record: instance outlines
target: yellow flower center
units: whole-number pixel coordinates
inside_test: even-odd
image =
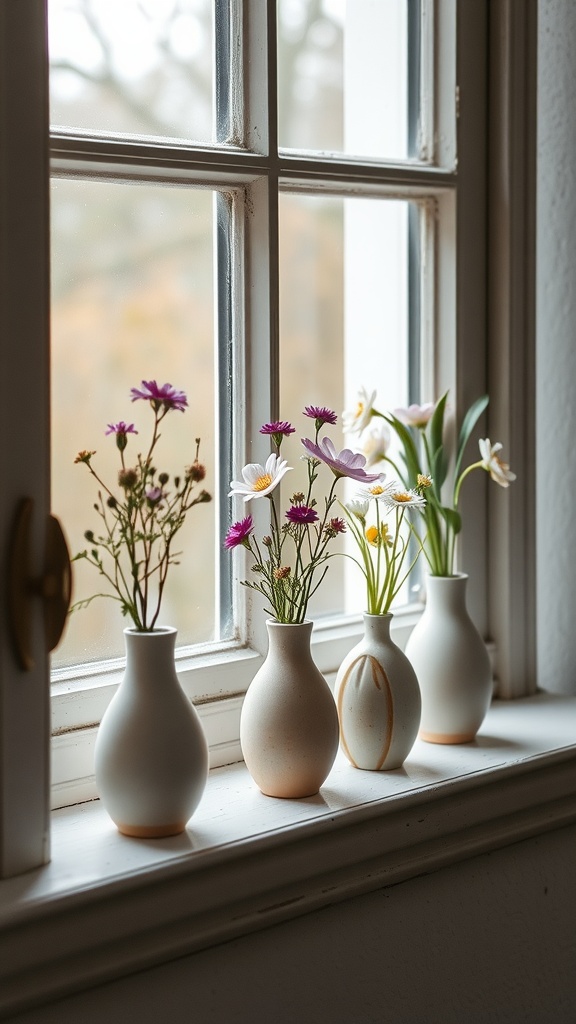
[[[409,503],[411,500],[411,495],[406,492],[397,492],[392,495],[394,500],[400,503]]]
[[[259,492],[265,490],[272,482],[272,477],[268,474],[264,474],[255,481],[253,487],[254,491]]]
[[[364,405],[362,402],[358,402],[356,411],[355,418],[360,418],[364,410]]]
[[[369,543],[373,544],[377,542],[379,534],[378,535],[378,530],[376,526],[372,526],[367,528],[365,532],[365,536]]]
[[[369,489],[371,494],[375,496],[382,495],[380,494],[384,493],[384,488],[380,485],[376,485]]]

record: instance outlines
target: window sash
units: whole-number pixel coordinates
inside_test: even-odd
[[[534,531],[527,510],[534,506],[529,445],[518,425],[530,422],[531,392],[519,394],[509,381],[529,375],[533,344],[533,312],[528,301],[533,239],[533,181],[529,177],[533,159],[535,4],[505,0],[495,8],[484,0],[436,0],[433,10],[435,147],[431,162],[378,165],[356,161],[329,161],[318,155],[277,153],[275,109],[275,4],[249,1],[242,21],[246,108],[244,146],[235,137],[227,148],[166,146],[149,139],[135,149],[121,138],[60,131],[51,141],[52,166],[57,173],[129,177],[143,173],[153,180],[200,182],[228,188],[248,188],[255,212],[245,216],[245,307],[252,337],[270,340],[251,352],[245,378],[270,381],[267,397],[247,392],[243,437],[250,438],[275,408],[277,389],[274,351],[277,337],[277,186],[345,190],[434,198],[439,214],[433,258],[437,264],[433,331],[441,341],[426,371],[437,387],[448,383],[460,408],[486,388],[486,357],[490,359],[490,382],[494,388],[489,423],[496,423],[521,481],[499,532],[491,535],[488,591],[487,522],[485,495],[465,511],[467,527],[462,543],[462,562],[473,572],[472,605],[477,619],[497,637],[502,693],[515,696],[532,684],[530,653],[522,641],[533,634],[533,611],[526,597],[533,582]],[[0,276],[3,338],[18,337],[18,345],[1,347],[6,379],[29,379],[29,366],[40,367],[27,389],[29,409],[22,425],[22,396],[9,391],[3,398],[4,437],[11,437],[10,424],[20,422],[18,460],[6,446],[2,451],[4,501],[1,513],[3,549],[6,555],[13,510],[21,494],[32,493],[37,502],[32,570],[38,574],[43,520],[49,509],[47,429],[47,179],[45,157],[47,110],[44,0],[6,0],[0,7],[0,64],[2,79],[0,183],[3,189]],[[4,616],[0,665],[0,857],[0,874],[12,874],[42,862],[47,855],[48,729],[47,664],[41,644],[41,611],[35,608],[37,669],[25,676],[16,669]],[[490,217],[508,232],[508,249],[493,266],[490,295],[486,296],[485,242],[497,244],[496,234],[486,235],[486,68],[490,65],[493,118],[490,157],[493,178]],[[245,648],[220,654],[219,673],[233,679],[241,663],[250,677],[265,643],[263,622],[254,622]],[[70,704],[65,683],[52,700],[59,729],[76,729],[63,710],[88,693],[88,702],[102,702],[103,689],[82,680]],[[346,623],[318,632],[318,652],[331,647],[332,635],[346,634]],[[522,168],[523,189],[505,190],[513,166]],[[209,655],[194,658],[194,675],[212,673]],[[526,559],[519,574],[515,538],[520,533]],[[453,120],[458,101],[458,170]],[[487,350],[487,297],[492,345]],[[488,494],[489,507],[497,509],[498,495]],[[493,61],[487,61],[488,27]],[[510,124],[518,126],[503,142]]]

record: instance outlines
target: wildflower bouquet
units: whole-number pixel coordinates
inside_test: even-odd
[[[183,476],[174,476],[171,489],[169,473],[158,472],[154,464],[160,424],[170,411],[185,411],[188,404],[186,394],[167,384],[160,386],[154,380],[141,382],[141,388],[131,388],[132,401],[144,400],[149,404],[154,417],[151,440],[145,455],[138,454],[134,463],[128,465],[125,457],[129,436],[138,433],[133,423],[120,422],[108,425],[104,434],[114,436],[120,459],[117,490],[107,487],[91,464],[96,451],[80,451],[74,462],[85,464],[98,485],[98,499],[94,507],[102,522],[101,533],[87,530],[84,535],[91,547],[78,553],[73,560],[86,560],[110,584],[112,592],[98,593],[73,605],[72,610],[88,606],[96,597],[109,597],[120,602],[122,614],[130,617],[136,630],[150,633],[156,625],[170,565],[177,564],[178,554],[172,548],[174,537],[184,524],[186,514],[193,506],[211,501],[211,496],[204,490],[196,491],[197,485],[205,478],[205,468],[199,461],[200,438],[196,438],[196,451],[193,463],[185,468]]]
[[[356,409],[343,414],[344,427],[347,432],[361,435],[369,425],[373,417],[381,417],[394,430],[400,441],[404,465],[401,471],[387,454],[383,454],[383,459],[391,464],[406,486],[421,496],[426,495],[426,504],[423,510],[426,530],[423,548],[432,576],[454,576],[456,538],[462,527],[459,501],[462,483],[473,470],[483,469],[503,488],[516,478],[498,454],[502,448],[501,443],[492,444],[489,438],[479,440],[480,459],[461,469],[465,449],[478,420],[488,405],[489,396],[482,396],[471,405],[463,419],[458,434],[453,461],[446,438],[445,415],[448,391],[435,403],[398,408],[388,415],[379,412],[373,405],[377,394],[361,388]],[[443,489],[451,487],[451,497],[448,503],[443,495]]]
[[[253,520],[251,515],[231,525],[224,542],[225,547],[232,550],[242,544],[251,554],[253,559],[252,571],[257,579],[242,581],[244,585],[262,594],[267,602],[267,612],[279,623],[297,624],[305,620],[309,601],[320,585],[328,569],[331,542],[345,531],[345,520],[333,514],[338,479],[346,477],[366,485],[381,480],[382,473],[370,474],[365,472],[366,458],[346,448],[338,453],[329,437],[319,437],[325,425],[336,425],[337,415],[327,407],[307,406],[302,414],[315,421],[315,440],[304,438],[301,442],[307,454],[301,457],[307,462],[307,490],[293,493],[281,523],[274,493],[282,478],[292,469],[280,454],[283,440],[296,431],[286,420],[263,424],[259,432],[270,437],[273,449],[265,464],[249,464],[242,469],[242,481],[232,481],[230,495],[242,496],[246,502],[263,497],[270,499],[270,532],[259,541],[255,538]],[[323,463],[332,471],[333,479],[320,508],[314,494],[319,468]]]
[[[383,615],[388,613],[392,603],[418,559],[422,546],[420,542],[408,568],[404,568],[409,548],[409,539],[413,532],[418,536],[412,523],[406,518],[406,513],[412,510],[425,511],[426,500],[414,490],[407,490],[396,483],[384,485],[378,483],[366,486],[354,499],[343,506],[351,533],[358,545],[361,561],[350,555],[359,567],[365,578],[367,597],[367,613],[373,615]],[[394,525],[392,530],[385,519],[392,513],[394,518]]]

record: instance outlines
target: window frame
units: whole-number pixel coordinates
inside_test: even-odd
[[[509,65],[513,36],[524,18],[510,0],[498,12],[485,0],[436,0],[433,30],[436,44],[434,103],[437,129],[434,162],[383,164],[345,160],[345,168],[311,155],[277,152],[275,2],[251,0],[243,9],[242,35],[245,47],[246,149],[233,145],[224,150],[149,142],[139,150],[148,174],[173,181],[194,180],[206,185],[244,187],[250,197],[242,242],[245,257],[244,300],[247,325],[247,393],[242,436],[247,444],[262,422],[277,412],[278,266],[277,187],[320,187],[326,182],[336,192],[351,187],[380,195],[434,197],[439,213],[433,257],[439,285],[434,296],[434,331],[448,342],[439,347],[432,367],[436,394],[448,386],[460,410],[492,383],[498,384],[489,412],[490,430],[495,425],[523,482],[514,492],[514,507],[503,513],[500,501],[481,479],[463,507],[470,527],[462,538],[461,562],[472,575],[471,609],[484,634],[496,638],[500,694],[516,697],[533,689],[528,644],[522,666],[518,657],[523,638],[533,635],[533,609],[525,597],[518,615],[516,602],[529,585],[534,558],[523,567],[524,580],[516,578],[518,546],[510,542],[520,520],[525,553],[534,550],[526,496],[530,497],[529,452],[517,437],[518,423],[528,421],[532,396],[513,389],[499,362],[528,371],[531,357],[520,340],[526,321],[518,312],[530,281],[530,253],[522,273],[514,272],[514,257],[523,241],[517,225],[533,198],[528,181],[521,199],[512,205],[507,263],[502,259],[500,268],[514,278],[515,300],[503,325],[506,287],[496,272],[486,276],[487,224],[493,227],[508,197],[498,193],[487,208],[487,156],[498,169],[511,154],[502,151],[504,132],[495,125],[488,152],[488,93],[499,102],[526,124],[525,146],[529,156],[531,96],[522,93],[521,81],[535,81],[529,64],[535,23],[534,4],[515,57],[523,70],[505,83],[498,79]],[[46,82],[45,0],[28,0],[34,46],[18,69],[8,59],[19,29],[15,0],[9,0],[2,12],[0,43],[12,88],[3,107],[2,125],[7,137],[18,137],[18,124],[27,123],[26,137],[35,148],[28,161],[37,178],[19,182],[11,168],[3,167],[14,202],[22,203],[33,187],[38,204],[21,215],[34,233],[37,251],[33,260],[40,302],[28,343],[18,351],[24,372],[41,345],[45,380],[38,382],[38,405],[47,415],[47,193],[46,152],[47,94],[42,111],[23,80]],[[10,838],[7,826],[2,831],[2,873],[9,874],[46,859],[47,725],[46,668],[39,639],[34,687],[44,695],[30,715],[14,697],[19,685],[5,630],[0,682],[7,714],[0,757],[6,824],[10,810],[34,794],[33,806],[42,804],[24,842]],[[213,764],[223,763],[239,750],[236,729],[242,694],[263,656],[266,644],[264,618],[255,616],[242,646],[217,652],[181,653],[178,668],[186,689],[199,702],[204,724],[211,721]],[[53,698],[55,766],[73,766],[72,777],[62,774],[59,792],[66,802],[90,797],[89,759],[97,721],[119,679],[119,664],[97,677],[85,672],[72,702],[66,683],[58,684]],[[121,176],[134,170],[134,150],[117,138],[78,137],[72,132],[58,132],[51,142],[51,163],[56,172],[83,173],[88,159],[97,175]],[[35,465],[43,482],[36,545],[39,549],[42,515],[48,512],[46,429],[41,446],[33,429],[23,443],[27,474],[10,467],[3,523],[6,555],[10,501],[27,492],[28,466]],[[315,629],[314,654],[320,668],[329,673],[359,635],[359,618]],[[17,248],[14,229],[4,242],[5,272],[23,277],[23,265],[8,267],[7,253]],[[400,643],[416,620],[412,608],[396,618]],[[504,532],[488,545],[488,518],[504,522]],[[488,35],[500,63],[487,72]],[[248,382],[268,379],[270,391],[264,398]],[[231,691],[207,683],[216,677],[234,680]],[[23,296],[21,285],[10,306],[13,323]],[[27,121],[15,90],[20,90],[33,114]],[[17,756],[6,735],[13,726],[20,745]],[[14,781],[14,767],[26,763],[25,780]],[[526,154],[516,135],[512,141],[518,161]],[[451,127],[457,104],[457,154]],[[24,761],[40,736],[32,760]],[[263,226],[269,243],[261,245]]]

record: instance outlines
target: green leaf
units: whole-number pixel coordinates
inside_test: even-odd
[[[444,518],[448,526],[456,536],[460,532],[462,525],[462,521],[460,513],[454,509],[448,507],[442,506],[439,510],[441,514]]]
[[[484,395],[477,399],[471,406],[466,414],[462,423],[458,440],[455,468],[455,480],[458,480],[461,465],[466,445],[477,422],[489,403],[489,395]]]
[[[447,390],[438,401],[433,414],[430,420],[429,427],[430,449],[432,453],[436,453],[444,447],[444,422],[445,408],[448,395]],[[442,486],[439,483],[438,489]]]
[[[448,469],[448,460],[443,445],[441,445],[434,452],[430,469],[433,482],[433,486],[437,495],[440,496],[441,490],[447,475]]]
[[[420,460],[416,446],[412,435],[409,429],[398,419],[392,413],[388,416],[384,416],[385,421],[395,430],[403,446],[403,455],[407,470],[408,479],[404,483],[411,487],[415,486],[418,473],[420,472]]]

